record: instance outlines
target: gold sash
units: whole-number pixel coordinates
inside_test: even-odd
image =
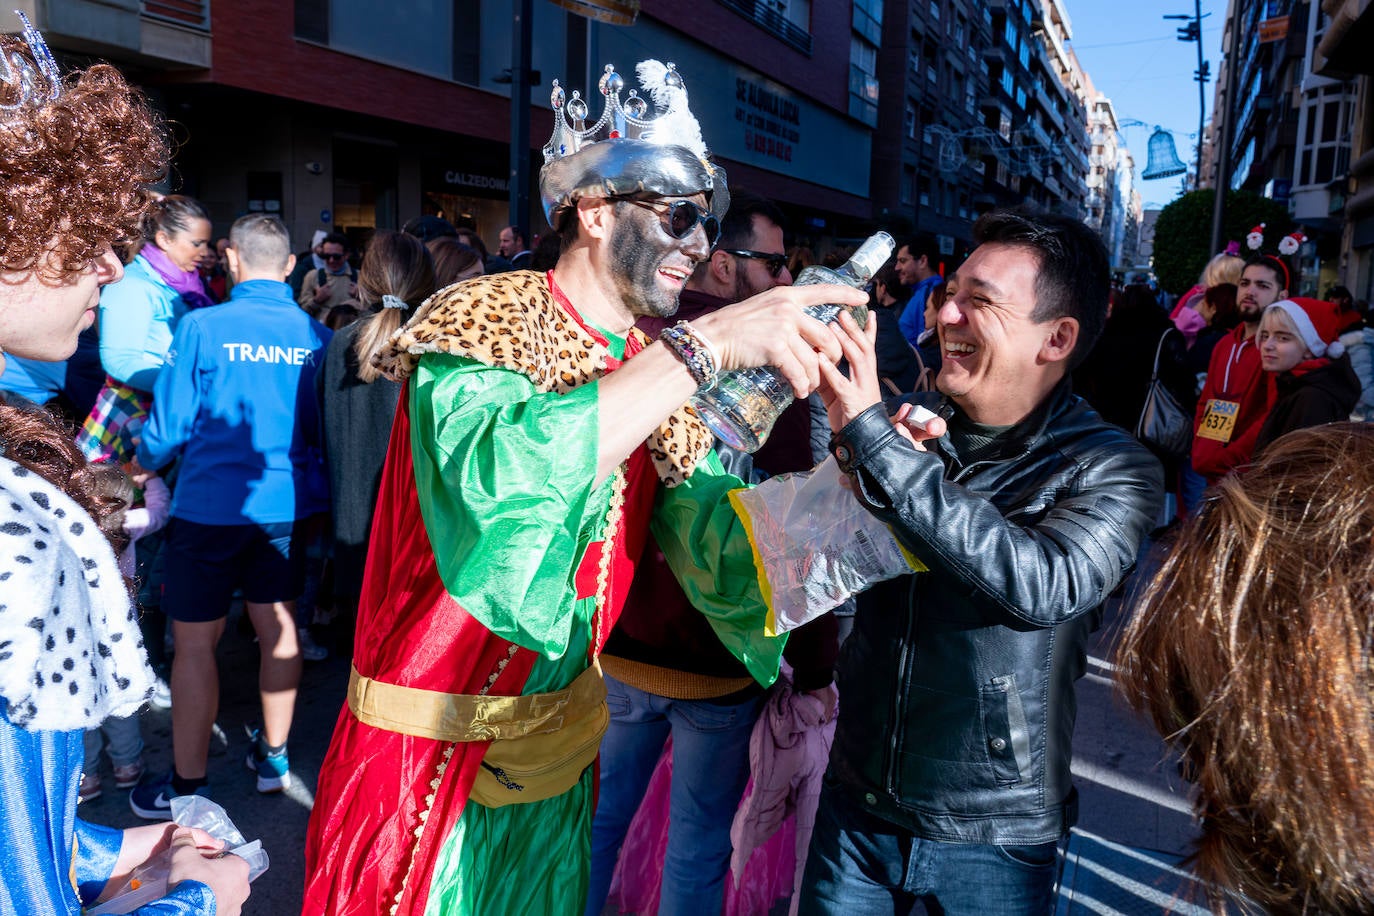
[[[471,793],[472,800],[489,807],[542,800],[568,791],[595,759],[609,721],[604,680],[599,662],[595,662],[565,689],[547,693],[518,696],[461,695],[391,684],[366,677],[352,669],[347,700],[352,714],[362,723],[394,732],[448,742],[491,742]]]

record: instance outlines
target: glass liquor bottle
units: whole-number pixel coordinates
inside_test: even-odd
[[[735,449],[753,453],[763,445],[778,417],[794,400],[792,387],[775,367],[761,367],[722,373],[712,387],[697,394],[691,402],[696,412],[720,439]],[[891,257],[895,247],[892,237],[886,232],[879,232],[865,241],[848,261],[836,269],[815,265],[805,268],[794,281],[793,285],[838,284],[859,288],[866,286],[880,267]],[[824,323],[832,323],[846,307],[838,304],[822,304],[805,308],[807,314]],[[862,327],[867,322],[868,310],[864,305],[848,309]]]

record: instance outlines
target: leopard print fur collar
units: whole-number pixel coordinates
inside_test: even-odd
[[[556,304],[544,274],[534,271],[516,271],[476,278],[446,288],[431,296],[381,350],[373,361],[388,376],[401,382],[413,372],[422,354],[436,352],[465,356],[490,366],[517,371],[529,378],[539,391],[565,393],[606,373],[610,352]],[[714,445],[708,426],[684,407],[677,410],[645,441],[656,471],[665,484],[672,487],[685,480]],[[649,339],[636,329],[632,331],[647,346]]]

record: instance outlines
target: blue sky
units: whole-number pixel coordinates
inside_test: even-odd
[[[1134,3],[1117,0],[1064,0],[1072,28],[1072,43],[1080,62],[1099,91],[1111,99],[1119,121],[1144,121],[1147,126],[1124,126],[1120,134],[1136,160],[1137,180],[1146,163],[1148,138],[1155,124],[1173,131],[1179,157],[1191,164],[1196,155],[1194,147],[1198,121],[1198,95],[1193,73],[1196,68],[1196,44],[1177,41],[1175,30],[1186,23],[1162,18],[1165,14],[1193,14],[1193,0],[1143,0]],[[1220,68],[1226,0],[1203,0],[1203,53],[1211,68],[1212,78],[1207,84],[1205,93],[1208,118],[1211,113],[1216,75]],[[1182,176],[1137,183],[1145,207],[1162,206],[1179,195]]]

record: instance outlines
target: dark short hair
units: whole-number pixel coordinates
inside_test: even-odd
[[[1111,281],[1109,258],[1100,237],[1084,223],[1070,217],[1047,213],[1032,213],[1023,209],[994,210],[979,218],[972,229],[977,244],[993,243],[1027,248],[1037,256],[1039,267],[1035,287],[1036,304],[1030,319],[1040,324],[1063,317],[1075,318],[1079,327],[1078,340],[1065,368],[1072,370],[1086,357],[1099,337],[1106,322]]]
[[[450,221],[435,215],[421,215],[411,219],[403,226],[402,231],[426,243],[434,239],[446,237],[457,237],[457,231]]]
[[[1262,266],[1268,268],[1275,276],[1275,281],[1279,284],[1281,289],[1291,290],[1292,273],[1286,262],[1277,256],[1268,254],[1255,254],[1247,258],[1243,270],[1252,266]]]
[[[729,209],[721,222],[721,231],[715,247],[719,249],[745,249],[751,247],[754,230],[753,216],[761,216],[781,228],[786,229],[786,219],[780,208],[769,199],[744,189],[732,189]]]
[[[939,253],[938,244],[934,238],[927,236],[913,236],[902,239],[899,243],[897,250],[906,247],[913,260],[919,260],[923,255],[927,260],[929,267],[934,270],[939,259]]]
[[[321,240],[320,245],[331,244],[337,244],[343,247],[346,253],[351,249],[351,245],[346,235],[332,231]]]

